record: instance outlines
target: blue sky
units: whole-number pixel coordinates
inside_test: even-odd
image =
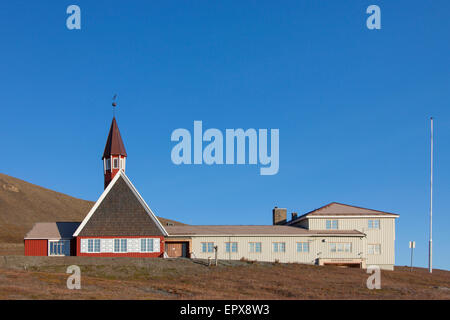
[[[0,145],[2,152],[0,172],[83,199],[96,200],[103,190],[103,175],[101,157],[112,117],[111,99],[115,92],[119,94],[117,119],[128,154],[127,174],[157,215],[193,224],[271,224],[271,210],[275,205],[302,213],[334,201],[398,213],[396,252],[397,265],[409,264],[408,240],[416,240],[415,263],[421,266],[427,266],[429,191],[429,116],[435,116],[434,267],[450,269],[449,240],[450,140],[450,26],[448,1],[327,1],[303,0],[286,2],[268,1],[40,1],[0,2],[0,102]],[[280,170],[276,176],[261,176],[256,165],[213,166],[175,165],[171,162],[171,132],[179,127],[193,131],[193,120],[203,120],[203,128],[257,128],[278,128],[280,132]],[[382,29],[373,31],[366,29],[366,8],[373,3],[381,7]],[[71,3],[81,7],[82,30],[67,30],[66,9]]]

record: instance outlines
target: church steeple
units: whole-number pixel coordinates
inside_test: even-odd
[[[107,140],[102,158],[104,165],[104,187],[105,189],[114,177],[119,170],[123,170],[125,172],[127,154],[120,133],[115,117],[113,117]]]

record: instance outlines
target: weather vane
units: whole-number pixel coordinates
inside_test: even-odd
[[[117,95],[116,93],[113,97],[113,103],[112,101],[113,111],[113,117],[115,117],[115,107],[117,106],[116,97],[117,99]]]

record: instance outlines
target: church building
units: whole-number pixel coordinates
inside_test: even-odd
[[[287,209],[275,207],[272,211],[273,225],[163,225],[150,208],[126,174],[126,165],[127,153],[115,117],[112,121],[102,158],[104,174],[104,191],[86,216],[82,222],[50,222],[36,223],[24,238],[25,255],[34,256],[60,256],[125,257],[172,258],[181,257],[197,259],[207,259],[216,257],[223,260],[247,260],[290,263],[291,262],[324,265],[329,264],[363,268],[369,265],[378,265],[381,269],[393,270],[395,261],[395,220],[400,216],[396,214],[333,202],[317,209],[299,216],[294,212],[288,221]]]

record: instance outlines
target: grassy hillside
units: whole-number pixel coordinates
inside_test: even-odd
[[[7,256],[0,259],[0,299],[434,299],[450,299],[450,271],[435,270],[430,275],[425,269],[417,268],[411,273],[407,267],[397,267],[395,271],[381,271],[381,290],[369,290],[366,286],[368,275],[365,270],[330,266],[317,266],[297,264],[255,263],[239,261],[221,261],[217,267],[208,267],[203,262],[186,259],[93,258],[88,257],[66,257],[62,258],[42,257]],[[66,285],[67,277],[66,268],[73,263],[81,267],[81,290],[67,290]]]
[[[41,187],[7,175],[0,173],[0,243],[21,243],[26,233],[30,230],[34,223],[39,222],[70,221],[81,221],[88,213],[94,202],[79,199],[57,192]],[[175,221],[163,218],[159,218],[163,225],[167,222],[171,222],[175,224],[182,224]]]

